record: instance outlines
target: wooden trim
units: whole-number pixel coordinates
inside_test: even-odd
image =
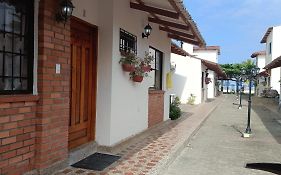
[[[172,43],[171,46],[171,52],[182,56],[189,56],[189,53],[184,50],[176,45],[177,44]]]
[[[180,37],[180,36],[168,33],[168,37],[174,39],[178,40],[191,44],[195,45],[199,45],[201,44],[197,41],[182,37]]]
[[[168,0],[171,5],[180,15],[180,17],[184,20],[187,25],[191,25],[189,21],[189,19],[187,19],[187,17],[182,13],[180,9],[177,5],[175,1],[176,0]],[[192,26],[190,28],[192,32],[193,33],[195,34],[197,39],[200,41],[198,45],[203,46],[205,45],[203,38],[202,37],[202,41],[201,38],[197,32],[196,32]]]
[[[88,26],[86,27],[91,29],[89,31],[90,33],[89,40],[91,40],[91,46],[88,45],[86,46],[91,48],[89,53],[88,53],[92,59],[88,60],[90,65],[89,66],[89,70],[87,74],[86,70],[80,72],[84,75],[88,74],[89,75],[89,81],[84,83],[83,87],[81,84],[81,89],[87,91],[86,85],[89,88],[91,85],[91,93],[90,91],[87,97],[88,99],[80,104],[80,106],[84,106],[85,102],[89,105],[85,110],[83,114],[80,110],[81,115],[80,116],[80,120],[85,120],[86,118],[87,117],[83,118],[84,114],[88,113],[89,115],[87,119],[89,121],[85,122],[81,122],[85,128],[87,133],[87,137],[81,138],[76,141],[80,143],[73,143],[75,142],[73,141],[69,142],[69,149],[71,149],[75,147],[81,145],[79,144],[85,142],[85,143],[95,139],[96,129],[95,125],[96,121],[96,113],[97,81],[97,75],[98,43],[98,27],[82,20],[76,17],[72,17],[71,20],[72,25],[77,25]],[[68,131],[75,131],[75,128],[70,126]],[[85,56],[86,52],[84,50],[81,54]],[[81,95],[81,98],[86,98],[86,96]],[[82,65],[86,63],[81,62]],[[83,84],[83,80],[81,80],[82,84]],[[70,108],[70,112],[72,112],[71,110]],[[86,125],[89,127],[85,127]],[[70,98],[71,100],[71,95]],[[75,102],[78,103],[80,102]]]
[[[98,69],[98,49],[99,51],[98,44],[98,39],[99,41],[98,34],[98,28],[96,28],[93,32],[93,38],[91,39],[95,40],[93,42],[94,46],[93,44],[94,53],[92,53],[94,58],[93,63],[92,76],[93,74],[92,87],[94,88],[92,92],[93,93],[92,96],[96,98],[91,98],[92,109],[93,118],[92,116],[91,126],[92,130],[90,133],[91,140],[95,140],[96,138],[96,121],[97,99],[97,87],[98,81],[97,83]]]
[[[24,102],[31,102],[35,101],[33,102],[39,101],[39,96],[37,95],[2,95],[4,96],[0,96],[0,104],[5,103],[9,103]]]
[[[179,19],[179,13],[170,11],[168,10],[166,10],[154,7],[142,4],[141,4],[130,2],[130,8],[143,11],[156,14],[172,18],[177,19]]]
[[[168,21],[163,20],[150,17],[148,19],[149,23],[150,22],[166,26],[168,26],[180,29],[187,30],[190,28],[186,25],[181,24]]]
[[[186,37],[192,39],[196,38],[195,37],[194,35],[178,31],[171,29],[161,26],[159,26],[159,30],[160,30],[170,33],[181,36]]]
[[[95,25],[81,19],[77,17],[73,16],[71,16],[71,20],[69,21],[76,21],[74,22],[78,23],[76,22],[84,24],[92,28],[98,29],[98,26]]]

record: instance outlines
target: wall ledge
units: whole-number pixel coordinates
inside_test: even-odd
[[[0,104],[7,103],[25,102],[32,102],[37,101],[39,100],[39,96],[37,95],[1,95],[0,98]]]
[[[162,90],[151,89],[149,89],[149,94],[164,94],[166,92]]]

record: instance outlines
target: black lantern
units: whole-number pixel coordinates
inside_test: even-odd
[[[260,69],[256,67],[257,68],[254,68],[250,71],[252,71],[252,75],[255,76],[256,76],[260,73],[259,72]]]
[[[250,137],[251,133],[251,129],[250,125],[251,121],[251,106],[252,102],[251,95],[252,82],[255,78],[256,80],[257,75],[259,74],[259,70],[261,70],[257,67],[254,67],[247,71],[245,69],[244,73],[242,69],[242,74],[244,74],[245,78],[247,78],[249,81],[249,90],[248,107],[248,113],[247,126],[245,132],[243,133],[243,137]]]
[[[241,74],[245,76],[246,74],[246,69],[244,68],[241,69]]]
[[[208,70],[210,70],[208,68],[205,70],[206,78],[208,78],[209,74]]]
[[[62,21],[66,22],[71,16],[73,12],[74,7],[75,8],[72,3],[71,0],[61,0],[60,5],[59,3],[60,7],[59,12],[57,16],[58,21]]]
[[[147,25],[146,25],[144,29],[144,33],[142,33],[142,38],[146,38],[144,37],[149,38],[147,37],[151,34],[152,28],[149,24]]]

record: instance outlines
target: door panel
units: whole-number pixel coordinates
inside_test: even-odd
[[[97,49],[95,45],[96,37],[96,29],[84,23],[72,18],[71,21],[71,87],[71,107],[69,127],[69,149],[74,148],[90,141],[94,139],[95,131],[94,125],[95,127],[96,95],[96,55],[95,53]]]

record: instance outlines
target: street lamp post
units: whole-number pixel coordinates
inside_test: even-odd
[[[252,134],[250,125],[251,119],[251,102],[252,104],[251,95],[251,91],[252,81],[257,75],[259,71],[259,68],[255,68],[257,67],[253,68],[247,71],[245,70],[246,69],[242,70],[242,74],[247,78],[248,78],[249,82],[249,90],[248,107],[248,112],[247,127],[244,133],[243,132],[243,137],[248,138],[249,136],[250,138],[251,132]]]
[[[240,87],[241,85],[240,90],[240,99],[238,109],[242,109],[242,77],[240,77]]]

